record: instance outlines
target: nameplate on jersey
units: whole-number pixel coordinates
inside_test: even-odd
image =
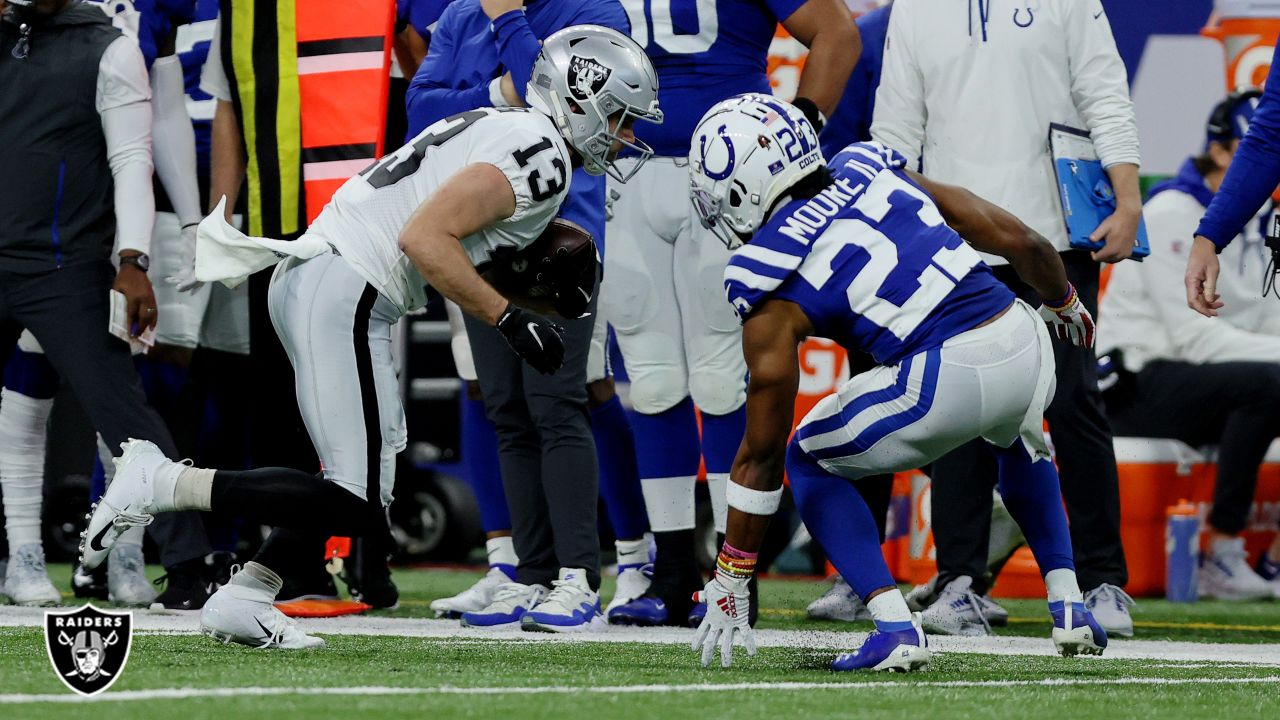
[[[833,183],[792,213],[778,229],[781,234],[806,246],[810,245],[842,210],[853,203],[865,187],[864,183],[856,185],[846,178],[837,178]]]

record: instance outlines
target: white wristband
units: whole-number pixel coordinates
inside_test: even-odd
[[[730,478],[726,490],[727,503],[729,507],[752,515],[770,516],[777,512],[783,491],[781,487],[772,491],[763,491],[744,487]]]
[[[489,85],[489,97],[491,105],[496,108],[507,107],[510,106],[503,94],[501,86],[502,82],[502,77],[498,77],[491,81]]]

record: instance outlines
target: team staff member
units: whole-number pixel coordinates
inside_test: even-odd
[[[490,587],[485,607],[475,608],[484,593],[474,593],[470,609],[450,599],[449,610],[471,609],[462,616],[465,624],[490,626],[518,623],[527,609],[560,614],[594,600],[600,582],[596,502],[601,490],[610,501],[630,488],[630,502],[607,502],[619,540],[620,589],[642,584],[624,600],[637,598],[649,585],[639,568],[649,561],[643,509],[633,451],[608,453],[628,440],[631,432],[604,365],[605,319],[592,302],[590,317],[566,321],[566,366],[546,376],[528,371],[507,348],[499,334],[471,318],[465,322],[486,413],[498,433],[501,485],[473,477],[478,500],[489,515],[496,514],[490,506],[505,503],[510,512],[511,540],[489,536],[495,566],[516,562],[514,582],[495,586],[496,572],[472,588]],[[627,14],[616,0],[567,2],[506,0],[458,0],[445,11],[435,29],[429,54],[407,93],[411,132],[452,114],[478,107],[525,106],[529,76],[542,38],[569,25],[594,24],[628,32]],[[589,231],[605,255],[605,180],[579,169],[573,173],[561,216]],[[556,580],[560,568],[585,568],[585,587],[556,586],[556,592],[541,597]],[[588,86],[593,68],[584,65],[577,76]],[[499,547],[510,542],[514,552]]]
[[[989,0],[897,0],[893,7],[872,128],[873,138],[901,152],[929,178],[962,186],[1020,218],[1059,249],[1069,278],[1091,313],[1096,311],[1100,262],[1116,262],[1131,255],[1141,215],[1137,129],[1124,71],[1100,0],[1043,0],[1038,3],[996,3]],[[1110,633],[1131,635],[1132,624],[1122,590],[1128,576],[1119,535],[1118,480],[1110,431],[1096,382],[1096,359],[1092,348],[1055,347],[1058,388],[1046,415],[1053,433],[1081,585],[1097,618]],[[943,600],[933,603],[924,613],[926,629],[941,633],[985,633],[977,598],[983,593],[991,509],[990,497],[977,487],[990,488],[996,477],[995,458],[978,444],[969,443],[934,463],[934,527]],[[1092,233],[1106,245],[1095,253],[1069,249],[1046,137],[1053,121],[1088,130],[1115,189],[1118,209]],[[1029,298],[1033,296],[1000,259],[984,256],[999,278]],[[972,91],[978,81],[986,91]]]
[[[1196,229],[1184,279],[1188,305],[1202,314],[1211,317],[1217,316],[1224,302],[1217,288],[1219,265],[1217,254],[1238,236],[1244,227],[1256,214],[1280,183],[1280,67],[1274,54],[1261,98],[1244,137],[1219,188]]]
[[[0,27],[0,136],[9,148],[0,157],[0,177],[21,178],[24,191],[6,193],[0,201],[0,352],[8,356],[22,327],[31,331],[59,375],[71,385],[95,428],[113,449],[130,436],[155,441],[166,455],[177,457],[172,439],[157,414],[147,404],[126,344],[109,335],[109,290],[116,289],[126,296],[128,322],[135,334],[156,325],[156,302],[147,272],[153,219],[150,86],[139,46],[116,30],[100,9],[59,0],[22,0],[10,3]],[[175,527],[173,535],[203,538],[202,529]],[[119,269],[112,268],[111,255],[118,259]],[[207,545],[192,555],[207,554]]]
[[[1218,445],[1217,473],[1212,508],[1208,516],[1209,546],[1199,573],[1200,597],[1234,600],[1272,598],[1274,588],[1259,575],[1269,573],[1266,561],[1260,562],[1257,573],[1248,566],[1243,538],[1261,464],[1269,446],[1280,434],[1280,319],[1267,299],[1256,291],[1267,260],[1262,234],[1272,214],[1267,211],[1224,251],[1224,265],[1219,292],[1231,298],[1215,322],[1184,307],[1177,279],[1185,271],[1189,235],[1220,186],[1261,93],[1253,89],[1232,94],[1216,106],[1209,121],[1204,152],[1185,161],[1177,176],[1154,187],[1144,209],[1152,253],[1144,263],[1124,263],[1115,269],[1102,305],[1098,347],[1116,376],[1104,385],[1108,414],[1118,435],[1180,439],[1191,446]],[[1280,557],[1279,538],[1272,546],[1272,557]]]

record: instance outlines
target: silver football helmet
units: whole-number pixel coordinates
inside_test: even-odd
[[[641,140],[626,141],[620,137],[620,130],[637,119],[660,124],[663,118],[657,99],[658,81],[654,67],[642,48],[628,36],[609,28],[593,25],[580,25],[566,28],[548,36],[534,65],[526,96],[529,106],[551,117],[564,138],[582,157],[584,170],[593,175],[608,174],[624,184],[654,152]],[[640,159],[625,176],[614,164],[613,144],[620,142]],[[609,118],[618,115],[614,129],[610,129]]]

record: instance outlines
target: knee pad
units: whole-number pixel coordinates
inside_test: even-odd
[[[660,413],[673,407],[689,396],[688,380],[680,368],[669,367],[660,369],[642,370],[629,368],[630,383],[630,392],[629,397],[633,407],[639,413],[651,415]]]
[[[689,392],[698,408],[704,412],[715,415],[724,415],[734,412],[746,403],[746,390],[745,375],[741,375],[736,372],[722,373],[702,369],[691,372],[688,380]]]

